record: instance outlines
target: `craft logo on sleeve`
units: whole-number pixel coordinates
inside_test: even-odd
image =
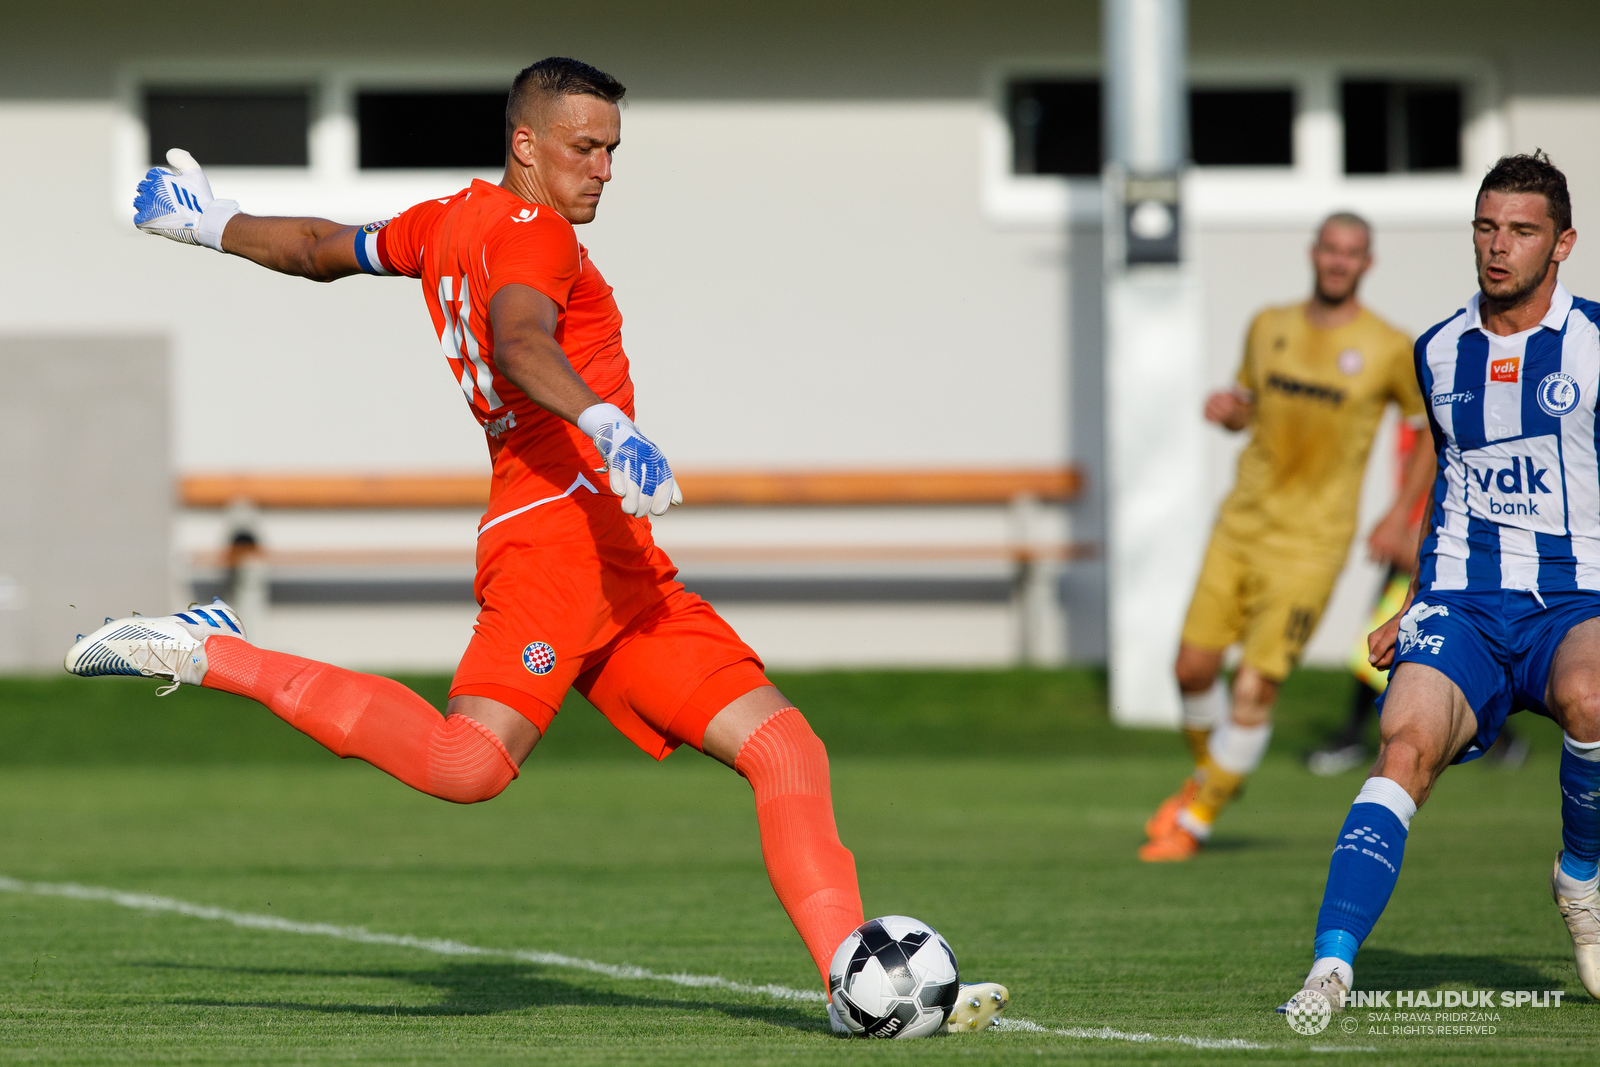
[[[1506,357],[1508,358],[1493,360],[1490,364],[1490,380],[1494,382],[1516,384],[1519,380],[1519,376],[1521,357]]]

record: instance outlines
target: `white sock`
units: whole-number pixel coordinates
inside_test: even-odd
[[[1568,900],[1580,900],[1600,891],[1600,872],[1595,876],[1585,881],[1579,881],[1558,867],[1556,878],[1556,890],[1559,895]]]
[[[1336,974],[1345,985],[1347,989],[1353,988],[1353,967],[1345,961],[1336,957],[1323,957],[1316,960],[1308,975],[1308,980],[1332,972]]]
[[[1195,730],[1212,730],[1224,719],[1227,708],[1226,693],[1222,681],[1219,677],[1208,690],[1198,694],[1181,694],[1181,724],[1183,728]]]
[[[1184,808],[1180,809],[1176,817],[1176,822],[1201,842],[1208,840],[1212,831],[1212,824],[1204,822],[1192,814],[1186,805]]]
[[[1220,768],[1233,774],[1248,774],[1254,772],[1262,760],[1272,732],[1271,722],[1247,727],[1238,725],[1229,718],[1223,720],[1212,733],[1208,748],[1211,759]]]
[[[1563,743],[1565,748],[1579,759],[1592,762],[1600,762],[1600,741],[1588,743],[1578,742],[1563,731]]]
[[[1417,810],[1416,804],[1402,786],[1394,780],[1382,777],[1372,777],[1367,779],[1353,803],[1371,803],[1386,807],[1398,818],[1404,828],[1409,832],[1409,825]]]

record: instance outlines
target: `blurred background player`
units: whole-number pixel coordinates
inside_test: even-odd
[[[164,617],[120,619],[81,639],[66,656],[72,674],[148,674],[250,697],[339,756],[363,759],[422,792],[457,803],[485,802],[505,789],[554,719],[569,689],[576,688],[641,749],[659,760],[685,742],[731,767],[751,782],[768,877],[826,984],[833,952],[863,921],[854,860],[836,833],[826,751],[799,711],[765,678],[760,660],[705,601],[676,581],[676,566],[654,543],[649,519],[681,501],[670,465],[632,421],[634,394],[616,301],[573,229],[594,219],[620,138],[621,84],[610,75],[572,59],[552,57],[520,71],[507,98],[505,176],[418,204],[385,222],[349,227],[318,218],[255,218],[214,197],[197,161],[177,149],[140,184],[135,223],[147,232],[237,255],[279,272],[325,282],[361,273],[417,278],[452,373],[485,433],[493,468],[489,507],[478,530],[477,624],[451,686],[446,715],[397,682],[254,646],[233,611],[221,603]],[[992,986],[963,995],[951,1022],[969,1030],[1004,1008],[1004,989]]]
[[[1340,212],[1322,222],[1310,251],[1315,286],[1309,301],[1261,311],[1250,327],[1236,384],[1207,398],[1204,416],[1231,431],[1253,430],[1238,462],[1234,488],[1221,507],[1184,626],[1175,671],[1182,697],[1184,731],[1196,769],[1146,823],[1147,840],[1139,858],[1153,862],[1186,861],[1200,850],[1219,814],[1259,764],[1270,738],[1272,709],[1281,684],[1312,634],[1342,568],[1356,524],[1362,476],[1373,437],[1387,404],[1397,402],[1405,418],[1416,421],[1425,414],[1411,364],[1409,339],[1359,304],[1359,281],[1372,264],[1370,226],[1359,216]],[[1406,519],[1433,476],[1433,453],[1420,449],[1405,471],[1400,496],[1369,537],[1369,549],[1377,559],[1399,558],[1415,545]],[[1225,651],[1234,644],[1243,645],[1229,700],[1219,676]]]
[[[1578,977],[1590,996],[1600,1000],[1600,564],[1600,496],[1594,484],[1600,464],[1600,304],[1572,297],[1557,278],[1576,241],[1567,181],[1542,152],[1501,158],[1479,184],[1472,227],[1479,290],[1462,309],[1421,336],[1415,350],[1416,375],[1429,398],[1431,433],[1440,461],[1408,604],[1369,639],[1373,666],[1395,665],[1381,707],[1382,742],[1378,758],[1338,833],[1316,927],[1314,959],[1297,1004],[1323,997],[1338,1011],[1353,983],[1353,961],[1398,884],[1412,819],[1447,766],[1478,758],[1492,745],[1509,715],[1525,709],[1551,717],[1564,730],[1560,769],[1562,840],[1550,877],[1551,894],[1569,933]]]
[[[1389,671],[1372,666],[1367,637],[1401,611],[1409,592],[1426,500],[1425,496],[1417,500],[1409,518],[1411,546],[1404,558],[1374,559],[1389,565],[1372,613],[1355,637],[1347,664],[1358,683],[1353,693],[1346,722],[1327,742],[1307,755],[1307,767],[1314,774],[1327,777],[1339,775],[1361,764],[1368,756],[1367,733],[1376,715],[1377,704],[1388,683]],[[1520,767],[1528,752],[1528,743],[1515,735],[1508,723],[1484,759],[1511,771]],[[1407,421],[1401,421],[1396,439],[1397,466],[1396,489],[1400,488],[1416,447],[1431,447],[1431,438]]]

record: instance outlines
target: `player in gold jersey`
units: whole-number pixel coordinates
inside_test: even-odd
[[[1363,307],[1356,296],[1361,277],[1372,263],[1370,226],[1355,214],[1336,214],[1325,220],[1310,251],[1316,289],[1305,303],[1264,310],[1251,325],[1236,385],[1207,398],[1204,417],[1232,431],[1253,430],[1239,461],[1234,488],[1220,510],[1184,626],[1175,672],[1183,697],[1183,728],[1195,760],[1195,771],[1148,821],[1141,860],[1182,861],[1198,853],[1217,816],[1260,762],[1271,734],[1271,711],[1281,684],[1314,630],[1341,569],[1356,525],[1361,483],[1369,449],[1386,406],[1395,401],[1407,419],[1419,423],[1425,415],[1408,338]],[[1385,561],[1403,558],[1409,543],[1406,517],[1434,478],[1433,449],[1415,449],[1398,498],[1368,540],[1373,557]],[[1219,678],[1224,652],[1239,643],[1243,654],[1228,699]]]

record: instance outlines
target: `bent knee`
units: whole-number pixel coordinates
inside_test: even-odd
[[[495,734],[476,720],[461,714],[452,714],[441,721],[431,740],[426,792],[441,799],[462,804],[482,802],[499,795],[520,772],[504,745]]]
[[[770,788],[777,792],[827,795],[830,791],[828,758],[825,746],[799,710],[790,707],[764,721],[747,739],[738,754],[733,766],[760,793]]]
[[[1582,742],[1600,741],[1600,673],[1585,671],[1565,678],[1552,695],[1555,709],[1561,716],[1563,728],[1569,735]]]
[[[1181,691],[1187,694],[1202,693],[1213,685],[1219,672],[1221,663],[1221,652],[1206,650],[1185,645],[1180,648],[1174,667],[1174,674]]]

